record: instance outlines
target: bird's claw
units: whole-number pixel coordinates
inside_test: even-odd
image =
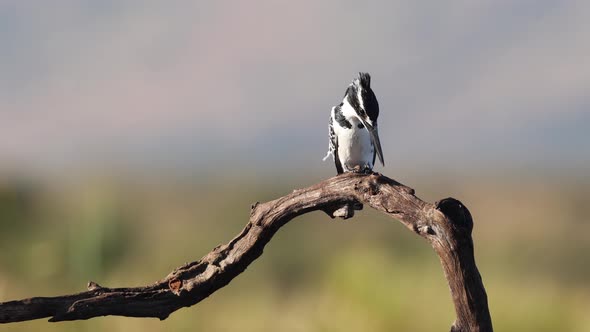
[[[352,170],[353,173],[364,174],[374,174],[370,165],[364,165],[362,168],[360,165],[356,165]]]

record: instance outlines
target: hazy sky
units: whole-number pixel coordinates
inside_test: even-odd
[[[38,169],[110,165],[116,167],[148,167],[167,165],[210,168],[223,163],[261,168],[288,165],[294,168],[321,167],[328,146],[327,123],[331,106],[339,103],[345,89],[358,71],[368,71],[381,106],[380,131],[387,168],[473,167],[477,166],[579,168],[590,163],[590,1],[193,1],[34,1],[0,0],[0,168]]]

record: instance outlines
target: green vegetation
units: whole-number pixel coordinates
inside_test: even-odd
[[[86,321],[51,324],[42,320],[1,326],[2,331],[275,331],[434,331],[448,329],[455,316],[448,289],[437,258],[429,246],[398,223],[366,208],[350,221],[332,220],[318,212],[298,218],[280,230],[257,261],[229,285],[198,305],[178,311],[166,320],[107,317]],[[280,183],[270,187],[263,179],[251,178],[249,183],[190,181],[133,182],[107,179],[49,182],[18,181],[11,178],[0,182],[0,301],[36,296],[49,296],[82,291],[88,279],[111,287],[147,284],[163,277],[177,265],[200,258],[216,245],[229,241],[246,223],[251,202],[271,199],[313,182]],[[474,236],[477,261],[488,293],[494,327],[499,331],[589,331],[590,325],[587,310],[590,306],[589,223],[587,213],[590,183],[579,181],[552,181],[532,178],[515,182],[504,177],[440,185],[429,184],[429,180],[417,178],[412,185],[423,199],[433,201],[448,195],[459,198],[470,208],[475,220]]]

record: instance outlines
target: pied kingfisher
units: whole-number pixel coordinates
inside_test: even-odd
[[[378,101],[370,87],[370,74],[361,72],[348,87],[342,101],[339,105],[332,108],[329,124],[329,150],[324,161],[332,154],[338,174],[345,172],[371,172],[375,163],[375,157],[378,156],[381,163],[384,167],[383,155],[378,134],[377,120],[379,113]]]

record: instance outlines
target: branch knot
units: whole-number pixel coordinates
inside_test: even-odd
[[[471,233],[473,226],[473,221],[471,215],[469,211],[459,200],[449,197],[436,202],[434,204],[436,209],[443,213],[452,224],[460,229],[466,230]]]
[[[169,288],[172,292],[173,293],[178,296],[181,292],[183,283],[182,280],[178,279],[171,279],[168,283]]]

